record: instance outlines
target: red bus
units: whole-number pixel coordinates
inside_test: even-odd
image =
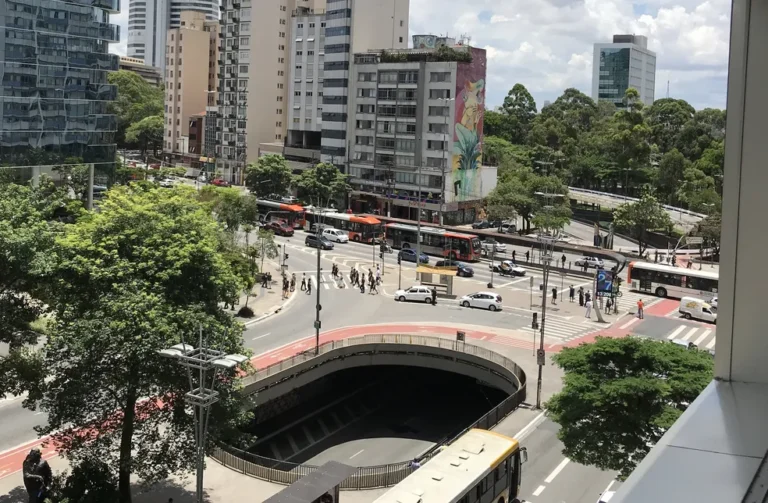
[[[420,249],[424,253],[452,258],[456,260],[471,261],[476,261],[480,259],[482,247],[478,236],[450,231],[444,229],[421,225],[421,242]],[[388,223],[385,227],[386,239],[387,243],[394,248],[409,248],[416,249],[418,230],[417,225],[413,225],[397,223]]]
[[[344,213],[340,213],[335,210],[327,210],[305,209],[307,227],[316,224],[318,224],[346,231],[351,241],[373,244],[380,242],[384,239],[384,229],[381,221],[375,217],[358,215]]]
[[[287,204],[281,202],[268,200],[258,200],[257,203],[259,214],[259,221],[266,222],[276,220],[282,220],[286,222],[295,229],[304,227],[305,223],[305,211],[303,207],[299,205]]]

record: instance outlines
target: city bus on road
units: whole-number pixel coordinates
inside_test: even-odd
[[[301,205],[288,204],[277,201],[258,199],[257,204],[260,221],[265,222],[276,220],[283,220],[295,229],[304,227],[305,223],[305,210]]]
[[[466,261],[476,261],[480,259],[482,252],[482,247],[478,236],[450,231],[440,228],[421,226],[421,252],[429,254],[447,257],[457,260]],[[397,223],[388,223],[385,227],[386,242],[393,248],[409,248],[416,249],[418,230],[417,225],[413,225]]]
[[[471,429],[418,468],[386,493],[377,499],[373,503],[402,503],[406,502],[431,503],[510,503],[519,499],[522,465],[527,459],[527,451],[520,447],[517,440],[492,431]]]
[[[717,295],[719,274],[715,272],[683,268],[668,265],[644,262],[630,262],[628,269],[628,284],[632,290],[650,293],[660,297],[681,298],[687,296],[709,299]]]
[[[336,210],[314,209],[305,208],[306,222],[307,229],[312,229],[312,224],[317,224],[342,230],[348,233],[349,239],[352,241],[373,244],[380,242],[384,239],[384,231],[382,222],[375,217],[358,215],[337,212]]]

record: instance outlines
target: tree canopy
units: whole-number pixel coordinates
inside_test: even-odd
[[[116,137],[119,148],[125,148],[132,143],[136,143],[135,139],[130,140],[126,138],[128,128],[132,125],[139,122],[148,117],[160,117],[161,125],[164,111],[164,93],[161,87],[151,85],[140,76],[134,72],[126,70],[120,70],[115,72],[110,72],[108,76],[109,83],[115,85],[117,89],[117,97],[115,101],[110,102],[110,109],[117,116],[118,126]],[[160,136],[162,141],[162,130]]]
[[[563,389],[546,403],[550,418],[561,426],[557,435],[564,445],[564,455],[573,461],[605,470],[618,471],[621,478],[626,478],[662,436],[713,378],[714,360],[707,351],[691,350],[670,343],[635,337],[612,338],[598,337],[594,343],[564,349],[552,359],[565,372]]]
[[[302,172],[296,180],[296,186],[300,197],[308,201],[313,205],[320,207],[329,207],[334,200],[343,200],[350,189],[347,179],[347,175],[343,174],[335,165],[328,163],[319,163],[313,167]]]
[[[154,156],[157,156],[162,147],[164,126],[163,115],[157,116],[149,116],[142,119],[129,125],[125,132],[125,139],[127,143],[138,144],[144,157],[147,151],[151,150]]]
[[[259,157],[256,162],[249,165],[246,170],[245,184],[251,193],[259,197],[263,198],[271,196],[284,196],[288,193],[294,182],[292,173],[284,157],[276,154],[269,154]]]
[[[642,256],[647,247],[647,240],[646,236],[648,231],[657,230],[664,230],[670,228],[672,225],[671,217],[654,196],[646,192],[639,201],[622,204],[614,210],[614,223],[619,230],[627,232],[630,236],[638,241],[639,251]]]

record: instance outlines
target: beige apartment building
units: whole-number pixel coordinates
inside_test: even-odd
[[[219,39],[219,22],[206,20],[206,13],[194,11],[182,11],[179,28],[168,29],[166,44],[164,153],[169,157],[180,159],[189,156],[189,131],[190,117],[205,113],[207,106],[215,105],[217,99]]]

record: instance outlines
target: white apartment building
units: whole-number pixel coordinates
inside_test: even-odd
[[[634,88],[639,92],[641,101],[648,106],[652,104],[655,98],[656,62],[656,53],[647,49],[647,37],[638,35],[613,35],[613,43],[594,43],[593,61],[592,98],[596,101],[608,101],[613,103],[618,107],[622,107],[625,91],[630,87]]]
[[[160,68],[163,73],[166,67],[164,62],[167,30],[180,27],[182,11],[196,11],[205,14],[207,20],[212,21],[218,20],[218,0],[129,0],[128,40],[127,51],[127,57],[143,59],[145,64]]]
[[[421,208],[421,219],[436,223],[457,224],[474,222],[483,199],[496,185],[496,168],[483,167],[477,154],[482,144],[482,124],[486,71],[485,50],[455,44],[453,40],[426,35],[414,37],[414,45],[424,48],[384,52],[376,51],[355,54],[350,81],[348,136],[350,144],[349,174],[352,187],[350,206],[354,212],[377,213],[400,218],[417,219]],[[448,49],[438,52],[440,46]]]

